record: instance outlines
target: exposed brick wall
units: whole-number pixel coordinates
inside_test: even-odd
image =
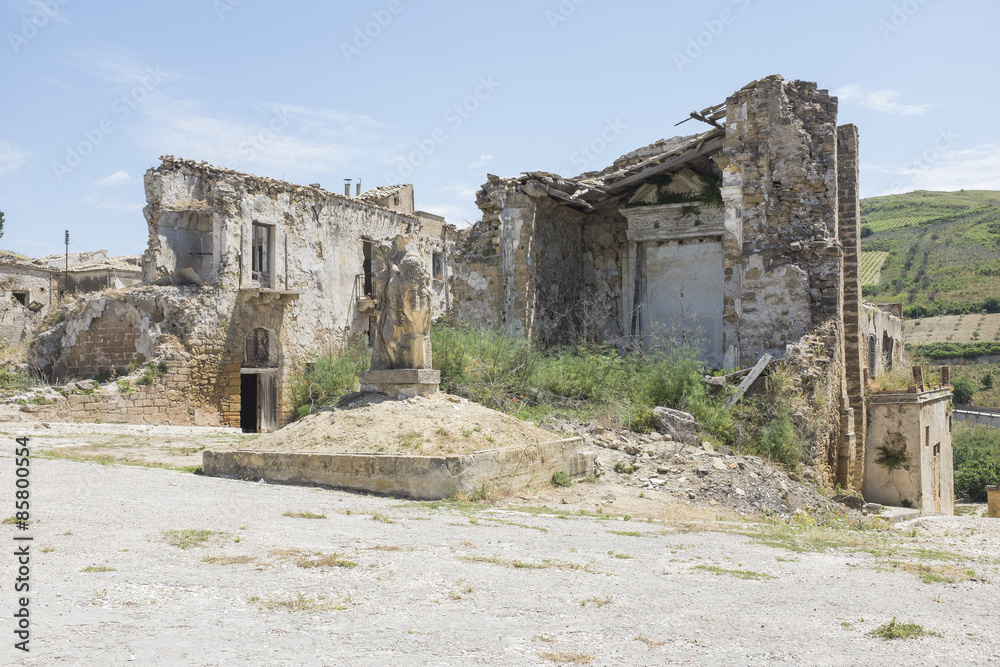
[[[114,371],[121,373],[131,364],[142,365],[147,361],[146,355],[138,350],[140,331],[140,322],[129,312],[105,310],[102,315],[91,321],[89,328],[78,333],[72,353],[66,358],[66,373],[72,377],[87,378]]]

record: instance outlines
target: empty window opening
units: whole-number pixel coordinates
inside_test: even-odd
[[[374,241],[366,239],[362,241],[363,247],[363,264],[362,268],[363,278],[363,296],[367,298],[374,298],[374,280],[373,267]]]
[[[28,304],[28,292],[15,292],[11,293],[13,297],[17,302],[26,307]]]
[[[444,259],[442,253],[433,253],[432,258],[432,277],[436,280],[444,279]]]
[[[395,195],[393,199],[393,203],[395,206],[399,206],[400,202],[400,199],[398,195]]]
[[[276,368],[278,364],[276,345],[270,332],[266,329],[259,328],[252,331],[245,340],[243,368]]]
[[[868,349],[870,377],[874,379],[880,374],[876,364],[877,354],[877,337],[873,334],[868,335]]]
[[[251,253],[252,257],[252,280],[256,281],[260,287],[267,288],[271,287],[271,272],[273,236],[272,227],[254,222],[253,224]]]
[[[883,334],[883,343],[882,341],[885,369],[887,371],[891,371],[893,368],[894,342],[887,334]]]

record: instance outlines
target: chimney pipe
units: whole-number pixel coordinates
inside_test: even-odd
[[[360,196],[362,192],[362,185],[360,177],[356,185],[356,196]]]
[[[351,198],[351,187],[352,179],[344,179],[345,183],[344,189],[345,191],[345,197]]]

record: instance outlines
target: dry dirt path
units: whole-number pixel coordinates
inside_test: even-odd
[[[0,525],[1,637],[0,664],[364,665],[657,665],[681,663],[701,665],[979,665],[1000,662],[1000,521],[969,517],[934,518],[902,525],[890,533],[792,528],[774,524],[626,520],[562,509],[566,505],[494,507],[457,503],[414,503],[331,491],[207,478],[171,470],[40,459],[32,463],[31,653],[27,660],[12,648],[15,526]],[[918,639],[883,641],[867,633],[894,618],[935,633]],[[11,442],[5,443],[0,456],[0,503],[9,505],[15,479]]]

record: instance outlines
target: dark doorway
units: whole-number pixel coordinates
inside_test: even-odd
[[[245,432],[270,432],[278,429],[278,351],[275,338],[269,330],[259,328],[252,331],[245,340],[243,364],[241,370],[241,429]]]
[[[253,433],[258,432],[258,416],[257,412],[258,400],[258,384],[257,375],[251,374],[243,374],[241,377],[241,428],[244,433]]]

